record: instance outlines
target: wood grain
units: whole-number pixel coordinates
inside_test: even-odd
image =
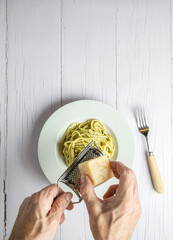
[[[170,63],[170,1],[144,1],[140,2],[132,1],[118,1],[118,27],[117,31],[118,39],[118,61],[118,90],[118,109],[122,111],[129,120],[133,130],[136,142],[136,160],[134,164],[134,169],[137,175],[139,186],[139,190],[143,213],[133,235],[132,239],[172,239],[173,234],[172,227],[172,172],[171,149],[171,106]],[[149,136],[152,148],[155,154],[160,171],[163,178],[165,189],[164,194],[160,195],[156,193],[153,189],[145,155],[146,150],[144,139],[137,131],[136,125],[133,112],[137,107],[141,107],[146,110],[149,120],[150,132]]]
[[[173,0],[171,0],[170,3],[170,69],[171,85],[171,156],[172,164],[173,162]],[[173,164],[172,165],[172,184],[173,182]],[[172,195],[172,204],[173,202],[173,193]],[[172,194],[173,192],[173,184],[172,186]],[[173,214],[172,216],[172,222],[173,220]],[[173,204],[172,205],[173,207]]]
[[[7,238],[9,235],[20,205],[24,198],[36,191],[49,184],[42,172],[39,166],[37,158],[37,143],[39,134],[43,125],[46,120],[52,113],[56,109],[60,106],[61,99],[60,74],[60,35],[59,31],[60,27],[60,1],[10,1],[8,4],[8,37],[9,41],[8,52],[8,132],[7,171],[7,185],[6,189],[7,195]],[[60,229],[57,234],[60,238]]]
[[[111,0],[111,1],[98,0],[94,1],[80,1],[64,0],[63,3],[62,37],[62,73],[63,78],[62,85],[62,91],[63,103],[78,99],[94,99],[106,102],[114,106],[116,105],[116,51],[115,53],[116,45],[116,36],[115,1]]]
[[[6,163],[7,157],[7,141],[8,123],[7,119],[8,101],[8,97],[7,93],[8,87],[8,78],[6,68],[7,70],[8,58],[7,54],[8,48],[8,41],[7,36],[6,34],[8,25],[7,24],[7,11],[6,13],[7,6],[6,1],[0,1],[0,26],[1,24],[0,31],[0,51],[1,55],[0,60],[0,214],[0,237],[1,239],[5,239],[6,233],[6,206],[7,208],[6,201],[6,193],[7,167]]]
[[[155,187],[156,192],[160,193],[161,195],[164,191],[164,186],[162,178],[160,174],[160,171],[157,164],[157,161],[154,155],[153,154],[148,156],[148,165],[150,170],[150,174],[152,181],[154,189]]]
[[[80,1],[64,0],[62,8],[62,90],[62,96],[63,104],[73,100],[84,99],[96,99],[108,103],[113,106],[116,106],[116,26],[115,1],[109,1],[100,0],[94,1]],[[69,214],[71,215],[62,226],[62,239],[86,239],[84,240],[93,239],[90,231],[88,215],[83,203],[82,205],[75,206],[75,212]],[[68,226],[72,225],[72,227],[67,231]],[[74,219],[74,224],[72,220],[72,219]]]
[[[49,184],[39,166],[37,158],[37,143],[39,134],[46,119],[61,105],[74,100],[83,99],[96,99],[112,105],[124,114],[128,120],[133,131],[136,143],[136,159],[133,167],[137,176],[143,213],[132,237],[135,240],[171,240],[173,235],[173,215],[172,196],[173,190],[172,151],[173,147],[171,143],[173,122],[173,68],[172,59],[173,39],[172,35],[173,23],[173,0],[144,1],[126,0],[122,1],[107,0],[57,0],[24,0],[0,0],[0,131],[0,213],[0,239],[8,239],[19,207],[25,197]],[[146,151],[144,140],[137,130],[133,111],[138,107],[144,107],[147,113],[151,130],[149,136],[165,186],[165,191],[163,195],[157,194],[153,189],[147,164]],[[53,239],[57,240],[80,239],[88,240],[93,239],[89,226],[88,214],[84,203],[80,203],[72,212],[66,212],[66,221],[59,229]]]

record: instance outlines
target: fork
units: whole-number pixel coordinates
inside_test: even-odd
[[[158,166],[156,160],[156,159],[152,151],[151,150],[148,139],[149,128],[145,112],[141,110],[138,109],[136,113],[136,119],[138,128],[141,134],[142,134],[145,136],[148,152],[148,163],[152,180],[153,184],[153,185],[155,189],[158,193],[163,193],[164,191],[164,187],[163,183]]]

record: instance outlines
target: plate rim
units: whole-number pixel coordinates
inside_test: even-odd
[[[48,177],[42,163],[41,158],[39,155],[40,142],[41,140],[42,134],[44,130],[44,129],[48,123],[49,120],[59,111],[66,108],[69,108],[70,105],[74,105],[78,103],[94,103],[103,105],[111,110],[112,110],[122,118],[128,126],[129,131],[131,135],[132,145],[133,149],[132,154],[131,166],[130,166],[132,169],[133,165],[135,156],[135,152],[136,150],[134,136],[132,130],[128,121],[127,120],[120,111],[116,109],[110,105],[100,101],[94,100],[84,99],[86,100],[79,100],[73,101],[63,105],[64,106],[60,107],[51,114],[47,119],[43,125],[43,127],[42,127],[39,135],[37,149],[37,153],[39,164],[45,176],[48,180],[48,181],[52,183]],[[79,115],[80,117],[80,114]]]

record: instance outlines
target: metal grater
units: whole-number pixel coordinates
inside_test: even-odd
[[[86,147],[75,159],[73,162],[67,169],[60,177],[57,182],[58,188],[58,195],[59,193],[59,183],[61,182],[65,184],[69,187],[75,192],[79,199],[79,201],[77,202],[73,202],[72,204],[80,203],[82,201],[82,197],[80,193],[81,179],[80,181],[81,176],[80,172],[78,168],[78,165],[83,162],[87,161],[96,157],[98,157],[104,155],[102,152],[95,143],[96,142],[92,141]]]

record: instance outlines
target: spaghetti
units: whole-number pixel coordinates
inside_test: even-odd
[[[67,164],[69,166],[74,160],[91,141],[94,141],[103,153],[105,155],[109,158],[113,155],[115,150],[114,141],[113,137],[109,134],[107,133],[105,128],[102,122],[98,120],[94,119],[95,120],[88,120],[84,122],[79,123],[75,122],[71,123],[67,129],[64,135],[60,145],[60,151],[63,156],[64,157]]]

